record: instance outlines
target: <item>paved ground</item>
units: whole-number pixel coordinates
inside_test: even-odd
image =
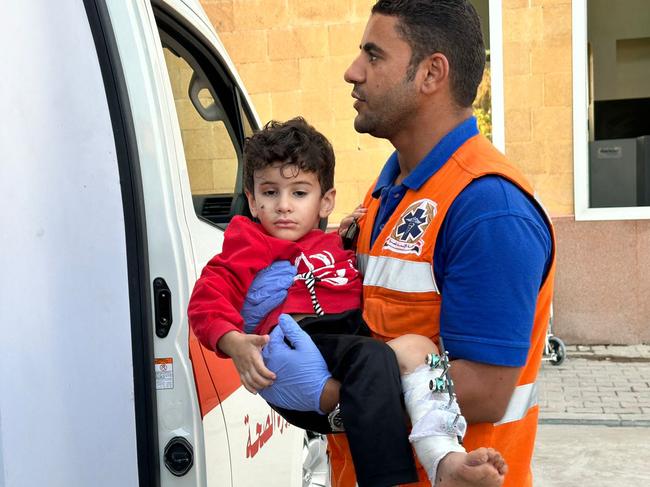
[[[539,428],[533,465],[534,487],[608,487],[612,486],[631,487],[646,487],[650,485],[650,453],[647,448],[650,441],[650,427],[617,427],[589,425],[542,424]]]
[[[650,367],[650,345],[632,346],[567,346],[567,358],[563,365],[553,366],[545,361],[540,372],[540,422],[533,465],[535,487],[603,487],[612,485],[643,487],[650,485]]]
[[[636,346],[577,346],[567,347],[567,358],[561,366],[554,366],[547,362],[543,363],[539,378],[540,424],[590,424],[614,426],[643,426],[650,427],[650,345],[638,345]]]

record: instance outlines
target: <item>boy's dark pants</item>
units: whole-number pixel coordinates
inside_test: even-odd
[[[412,450],[408,438],[407,419],[404,412],[399,368],[394,352],[388,345],[371,337],[360,311],[351,311],[342,314],[303,319],[299,324],[311,337],[321,353],[333,378],[341,382],[340,397],[340,407],[346,434],[348,438],[359,487],[382,487],[418,481]],[[272,405],[288,422],[301,428],[327,434],[332,433],[327,417],[314,412],[304,412],[287,410]]]

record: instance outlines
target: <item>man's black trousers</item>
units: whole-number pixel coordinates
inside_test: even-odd
[[[301,320],[300,325],[310,335],[323,357],[333,378],[341,382],[340,397],[340,409],[352,456],[359,487],[385,487],[418,481],[412,450],[408,438],[408,420],[404,411],[399,368],[394,352],[388,345],[371,337],[367,326],[362,320],[360,311],[355,310],[345,313]],[[288,422],[304,429],[326,434],[332,433],[327,417],[314,412],[303,412],[287,410],[272,405]]]

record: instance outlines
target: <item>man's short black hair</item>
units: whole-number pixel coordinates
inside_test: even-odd
[[[254,186],[254,172],[279,162],[285,167],[294,166],[305,172],[316,173],[321,187],[321,195],[333,187],[335,158],[333,149],[326,137],[309,124],[301,117],[296,117],[285,122],[271,121],[266,124],[263,129],[246,139],[244,150],[244,188],[253,194]]]
[[[478,14],[472,4],[467,0],[378,0],[372,9],[372,13],[398,17],[398,31],[413,50],[407,77],[413,79],[417,67],[422,60],[436,52],[444,54],[449,61],[451,90],[457,104],[462,107],[470,107],[475,98],[477,89],[481,81],[485,65],[485,48]]]

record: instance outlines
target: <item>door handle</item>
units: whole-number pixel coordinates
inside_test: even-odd
[[[172,307],[171,292],[164,279],[160,277],[156,277],[153,282],[154,303],[155,315],[156,335],[161,338],[165,338],[168,334],[172,324],[173,319],[172,314]]]

